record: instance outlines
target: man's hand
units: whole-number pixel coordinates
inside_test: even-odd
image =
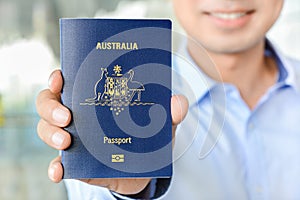
[[[63,79],[60,70],[56,70],[51,75],[49,79],[49,89],[42,90],[37,98],[36,103],[37,110],[41,118],[38,124],[37,129],[38,135],[45,143],[54,148],[59,150],[63,150],[69,147],[71,143],[71,139],[70,134],[63,129],[65,127],[70,123],[72,116],[69,110],[61,104],[61,92],[63,84]],[[121,194],[134,194],[138,193],[144,189],[150,181],[150,179],[86,179],[80,180],[87,183],[104,187]],[[188,103],[186,98],[180,95],[176,96],[173,96],[171,100],[171,107],[173,127],[172,129],[174,134],[177,126],[184,118],[188,109]],[[50,162],[48,173],[49,178],[54,182],[59,182],[62,180],[63,172],[60,155]]]

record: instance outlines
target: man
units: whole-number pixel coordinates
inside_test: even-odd
[[[77,181],[66,182],[70,198],[103,199],[125,198],[131,194],[146,195],[147,187],[157,196],[163,199],[300,199],[300,193],[298,187],[300,183],[300,92],[300,74],[299,63],[283,56],[265,37],[266,33],[279,17],[283,4],[283,0],[174,0],[174,8],[178,19],[187,33],[192,39],[188,40],[185,55],[189,62],[175,58],[174,65],[179,75],[186,78],[187,84],[193,92],[193,99],[187,89],[174,80],[175,89],[189,99],[189,110],[185,120],[177,129],[175,148],[174,175],[170,181],[142,179],[124,180],[120,179],[96,180],[83,180],[93,186]],[[62,78],[58,70],[51,76],[48,90],[42,91],[37,100],[37,109],[42,119],[38,126],[38,132],[43,141],[57,149],[65,149],[71,144],[70,137],[61,127],[67,126],[71,118],[70,112],[60,104],[59,99],[62,86]],[[184,117],[187,106],[187,102],[183,96],[176,96],[171,99],[174,130]],[[61,180],[63,171],[59,156],[50,163],[49,176],[52,181],[57,182]],[[209,64],[203,64],[203,56],[197,43],[201,44],[215,64],[216,70]],[[105,187],[117,193],[112,193],[101,187]],[[198,67],[191,70],[191,65]],[[188,140],[187,145],[180,145]],[[203,77],[198,79],[194,77]]]

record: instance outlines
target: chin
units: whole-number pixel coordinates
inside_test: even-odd
[[[263,40],[264,42],[264,37],[261,39],[255,39],[248,37],[244,37],[243,39],[233,38],[224,37],[219,39],[213,38],[208,40],[202,40],[202,42],[200,42],[207,51],[212,53],[225,54],[236,54],[245,52],[250,50],[260,45]]]
[[[247,48],[243,48],[239,45],[230,44],[218,43],[214,45],[210,44],[206,45],[205,42],[201,44],[209,53],[222,54],[229,54],[238,53],[243,51]]]

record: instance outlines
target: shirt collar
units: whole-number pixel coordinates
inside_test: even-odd
[[[203,98],[210,90],[218,86],[222,86],[226,90],[224,86],[228,84],[223,84],[214,80],[206,75],[197,65],[191,57],[186,47],[180,49],[177,53],[173,54],[173,61],[174,65],[173,70],[173,93],[179,93],[184,91],[191,105],[193,105]],[[279,71],[277,84],[281,86],[290,86],[299,91],[300,86],[297,80],[296,73],[291,60],[286,58],[267,38],[266,41],[265,56],[272,56],[275,60]],[[204,59],[209,59],[209,55]]]
[[[275,60],[279,71],[277,84],[281,85],[290,86],[297,91],[299,91],[300,86],[297,80],[297,75],[294,66],[293,60],[290,59],[283,55],[277,47],[268,40],[266,40],[266,46],[265,55],[268,56],[272,56]]]

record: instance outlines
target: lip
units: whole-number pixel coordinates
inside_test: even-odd
[[[208,17],[211,22],[212,23],[218,27],[225,29],[233,29],[240,28],[244,26],[250,21],[252,17],[255,12],[254,10],[239,10],[227,11],[221,10],[218,10],[214,11],[204,11],[203,14]]]

